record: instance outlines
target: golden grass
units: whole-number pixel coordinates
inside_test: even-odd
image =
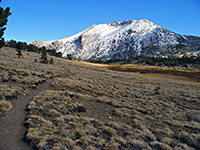
[[[46,81],[54,76],[61,75],[65,76],[68,74],[68,70],[64,67],[56,68],[52,65],[46,65],[39,63],[37,63],[33,60],[40,58],[40,55],[35,53],[22,51],[24,57],[20,58],[17,58],[16,54],[15,49],[5,47],[1,49],[0,54],[0,100],[7,100],[11,105],[11,101],[16,98],[20,96],[24,96],[30,94],[31,89],[37,89],[37,86],[41,83],[46,82]],[[0,113],[4,113],[9,110],[2,109],[1,108]],[[57,63],[61,63],[55,59],[56,64]],[[63,70],[63,73],[58,72],[58,70],[61,71]]]
[[[176,80],[178,79],[191,81],[200,82],[200,69],[196,68],[175,67],[168,67],[152,66],[148,66],[133,64],[127,64],[123,65],[117,64],[98,64],[94,63],[82,62],[82,63],[87,65],[96,67],[101,68],[106,68],[112,70],[124,72],[133,72],[144,73],[153,74],[155,77],[155,74],[159,75],[159,77],[171,78],[171,79],[175,78]],[[164,75],[166,76],[163,76]],[[175,77],[176,76],[178,77]]]
[[[137,149],[171,149],[183,147],[196,148],[198,147],[197,138],[193,138],[195,143],[188,145],[187,141],[177,139],[177,130],[187,130],[188,134],[193,134],[193,137],[197,137],[196,130],[198,130],[197,113],[195,110],[199,107],[199,96],[198,91],[200,88],[198,83],[190,82],[168,78],[156,77],[136,73],[124,72],[118,72],[107,69],[105,65],[103,67],[100,65],[75,62],[71,62],[70,64],[66,63],[71,73],[69,77],[65,78],[61,77],[55,78],[52,84],[55,90],[62,91],[70,102],[67,106],[67,108],[72,109],[76,105],[80,105],[86,108],[86,112],[69,113],[69,115],[60,114],[56,116],[57,112],[61,112],[63,104],[58,102],[56,108],[55,106],[56,113],[52,113],[51,117],[54,114],[59,121],[59,127],[62,127],[61,132],[67,132],[62,129],[66,126],[71,133],[62,138],[67,138],[67,142],[70,142],[71,148],[75,146],[81,149],[88,149],[87,145],[89,145],[96,149],[132,149],[133,147]],[[184,115],[188,110],[197,115],[191,116]],[[43,106],[48,103],[43,98]],[[74,126],[74,129],[69,128],[72,122]],[[60,147],[61,148],[65,142],[62,140]],[[66,119],[71,121],[63,123]],[[57,135],[53,138],[57,139]],[[70,148],[66,146],[65,148]]]
[[[5,100],[5,94],[9,95],[23,93],[31,91],[31,85],[50,78],[54,78],[51,89],[37,95],[28,105],[28,118],[27,123],[29,124],[27,138],[39,149],[114,149],[188,149],[199,149],[199,117],[200,97],[199,93],[200,89],[200,85],[198,82],[198,75],[194,76],[198,70],[187,70],[180,68],[166,68],[131,65],[103,65],[72,61],[53,57],[55,65],[49,65],[33,62],[41,56],[34,53],[23,52],[24,58],[17,59],[15,52],[10,49],[5,49],[0,52],[1,85],[0,87],[1,95],[1,99]],[[115,69],[108,68],[117,66],[120,69],[124,69],[123,71]],[[147,74],[140,74],[141,70],[146,70]],[[174,72],[179,73],[178,76],[172,78]],[[164,74],[162,73],[172,73],[172,75]],[[161,74],[152,75],[152,73],[159,73]],[[130,68],[131,72],[125,72]],[[132,68],[137,72],[132,72]],[[184,80],[189,77],[192,79]],[[16,77],[15,81],[11,79]]]

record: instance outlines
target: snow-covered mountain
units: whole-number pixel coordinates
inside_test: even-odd
[[[44,42],[38,41],[34,41],[31,43],[39,47],[44,46],[48,48],[55,48],[57,52],[61,52],[64,58],[67,54],[71,54],[75,57],[79,57],[83,59],[128,59],[133,57],[136,55],[148,55],[153,56],[166,54],[173,51],[182,50],[197,50],[200,46],[200,38],[192,36],[185,36],[177,34],[166,29],[154,23],[144,19],[145,20],[127,20],[120,22],[114,22],[106,24],[92,25],[92,26],[77,34],[70,37],[53,41]]]

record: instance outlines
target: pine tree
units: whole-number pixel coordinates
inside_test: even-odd
[[[23,43],[22,42],[18,42],[16,46],[16,49],[21,49],[19,50],[23,49]]]
[[[33,52],[37,52],[38,50],[38,49],[35,45],[31,44],[29,44],[27,48],[29,50],[27,51]]]
[[[7,19],[10,14],[11,16],[10,9],[8,6],[5,10],[1,7],[0,8],[0,42],[1,40],[0,45],[0,49],[2,47],[4,43],[2,37],[4,34],[5,29],[6,31],[6,27],[3,26],[7,25],[7,23],[8,19]],[[1,3],[1,0],[0,1]]]
[[[16,48],[17,42],[15,40],[11,39],[10,41],[6,42],[6,46],[14,48]]]
[[[73,58],[72,54],[67,54],[67,59],[72,60]]]
[[[47,54],[46,47],[44,45],[41,49],[42,54],[41,52],[41,59],[40,57],[41,61],[39,62],[47,64],[48,62],[47,58]]]
[[[0,50],[5,44],[4,38],[1,38],[0,41]]]
[[[54,64],[54,61],[52,57],[50,60],[50,64]]]
[[[16,49],[17,54],[16,54],[18,57],[19,59],[22,55],[21,49]]]
[[[22,43],[20,42],[18,42],[16,46],[16,50],[17,54],[16,54],[18,57],[19,59],[22,55],[22,50],[21,52],[22,47]]]

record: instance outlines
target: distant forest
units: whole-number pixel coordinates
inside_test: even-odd
[[[196,67],[200,68],[200,55],[196,56],[189,56],[185,54],[184,53],[182,57],[179,57],[175,55],[172,54],[165,57],[161,57],[143,56],[137,56],[127,60],[114,59],[108,60],[89,60],[89,62],[97,63],[110,64],[114,63],[127,64],[139,64],[146,65],[159,66],[166,67],[170,66],[175,67]]]

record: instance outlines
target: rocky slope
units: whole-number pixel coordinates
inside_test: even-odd
[[[106,24],[93,25],[81,32],[73,36],[66,38],[53,41],[44,42],[38,41],[33,41],[32,44],[39,46],[45,46],[48,48],[55,48],[59,52],[61,52],[64,57],[71,53],[75,57],[85,59],[130,59],[136,55],[146,55],[151,56],[168,54],[168,53],[181,50],[186,51],[198,51],[200,46],[200,37],[179,35],[164,28],[154,23],[147,20],[126,20],[121,22],[114,22]]]

